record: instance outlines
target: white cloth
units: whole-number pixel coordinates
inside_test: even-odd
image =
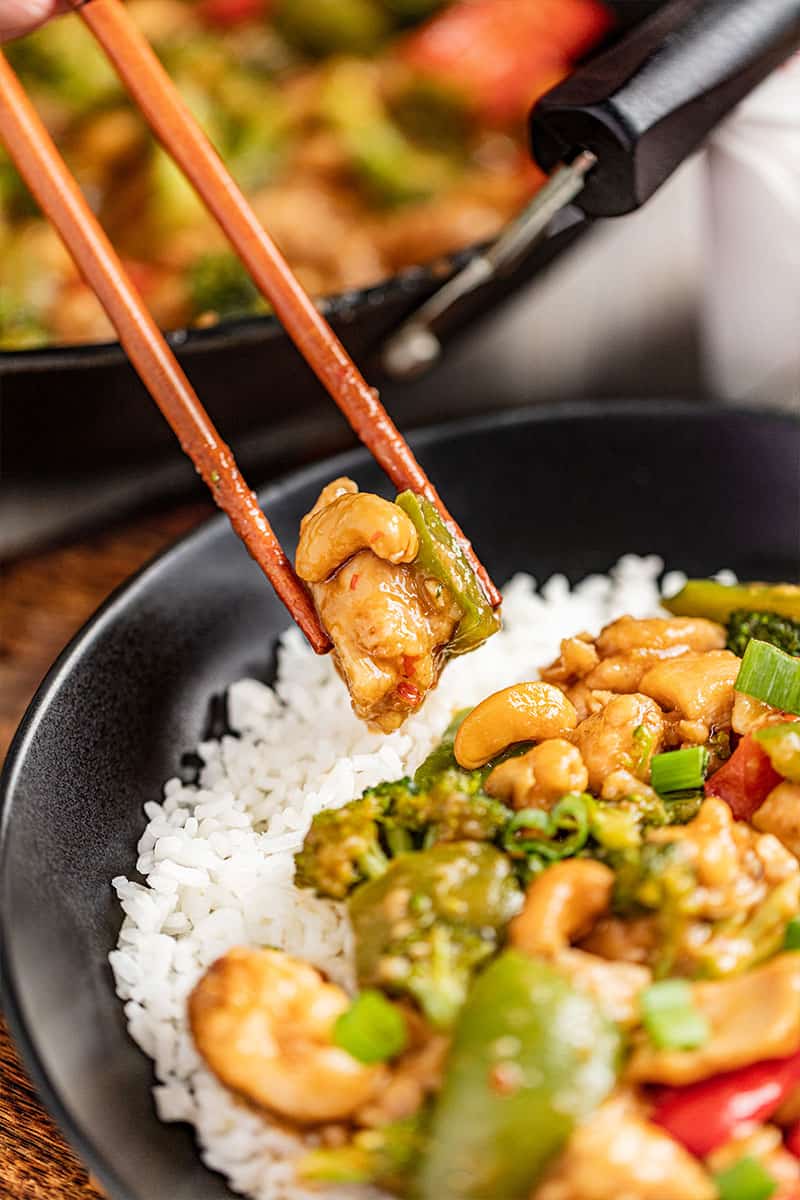
[[[731,399],[770,399],[772,394],[800,404],[800,54],[776,72],[746,99],[712,138],[707,157],[707,253],[701,308],[702,337],[710,385],[717,394]]]

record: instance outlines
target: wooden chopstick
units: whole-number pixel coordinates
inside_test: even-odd
[[[220,437],[187,378],[126,273],[114,249],[90,209],[4,55],[0,51],[0,135],[25,182],[61,236],[90,287],[94,290],[115,328],[126,353],[221,508],[227,513],[232,525],[317,653],[325,653],[331,646],[308,593],[282,549],[255,496],[241,476],[230,449]]]
[[[465,550],[493,606],[500,604],[499,592],[380,401],[376,389],[370,388],[337,336],[301,286],[186,105],[146,39],[139,33],[120,0],[89,0],[77,10],[106,53],[143,115],[168,153],[181,168],[227,236],[262,294],[269,300],[284,327],[357,434],[398,490],[410,489],[430,499]]]

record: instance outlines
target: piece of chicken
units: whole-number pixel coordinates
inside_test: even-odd
[[[334,661],[349,690],[355,714],[387,733],[395,729],[421,704],[429,690],[435,686],[444,662],[444,651],[463,615],[450,590],[416,564],[419,535],[403,509],[375,495],[359,492],[352,480],[341,478],[326,486],[313,509],[302,521],[296,560],[297,574],[308,583],[322,623],[332,641]]]
[[[697,982],[691,985],[693,1006],[708,1020],[710,1035],[697,1049],[686,1050],[658,1047],[644,1037],[637,1041],[627,1066],[628,1078],[638,1083],[655,1083],[681,1086],[766,1059],[786,1057],[800,1050],[800,956],[793,952],[782,954],[749,972],[729,979]]]
[[[620,1095],[611,1098],[572,1134],[563,1154],[556,1162],[546,1178],[533,1192],[530,1200],[713,1200],[717,1192],[710,1174],[676,1141],[645,1119],[629,1097]]]

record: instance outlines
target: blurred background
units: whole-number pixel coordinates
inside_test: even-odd
[[[494,237],[544,181],[526,151],[525,116],[536,97],[659,6],[652,0],[223,0],[129,0],[132,11],[306,286],[321,297],[341,335],[403,428],[496,407],[644,396],[730,400],[775,406],[800,404],[800,59],[793,60],[762,85],[642,210],[590,226],[574,208],[557,219],[545,244],[457,314],[443,361],[424,378],[404,383],[383,379],[379,356],[387,334],[478,244]],[[279,330],[178,171],[152,141],[78,17],[69,16],[11,45],[10,57],[161,325],[169,330],[199,394],[254,482],[351,443],[350,432]],[[169,499],[202,494],[162,419],[114,345],[108,322],[0,150],[0,408],[2,416],[0,557],[7,561]]]

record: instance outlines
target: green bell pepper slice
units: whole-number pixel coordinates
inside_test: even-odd
[[[725,624],[733,611],[740,610],[772,612],[800,621],[800,585],[782,583],[772,584],[754,582],[726,585],[710,579],[694,579],[688,581],[676,595],[661,602],[672,613],[679,616],[704,617]]]
[[[491,606],[469,561],[431,502],[411,491],[406,491],[397,496],[396,502],[414,524],[418,535],[419,547],[415,562],[425,571],[445,586],[454,597],[463,614],[458,626],[446,650],[448,655],[460,655],[476,648],[500,629],[500,617]]]
[[[605,1099],[615,1084],[621,1036],[588,995],[579,992],[553,967],[510,949],[494,960],[476,980],[457,1024],[444,1083],[434,1109],[428,1147],[418,1172],[416,1200],[527,1200],[549,1163],[563,1148],[574,1127]]]

